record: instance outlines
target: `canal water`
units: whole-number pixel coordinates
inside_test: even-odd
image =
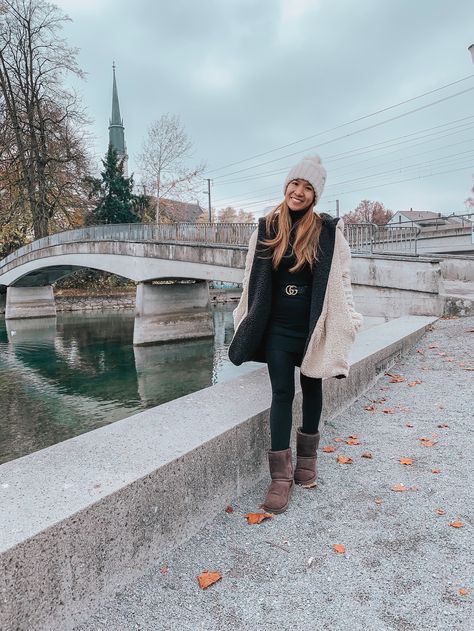
[[[215,339],[139,347],[132,346],[134,311],[61,314],[54,318],[16,321],[13,326],[0,319],[0,464],[126,417],[135,413],[253,370],[262,365],[249,363],[237,368],[228,361],[227,351],[233,332],[232,313],[235,303],[213,306]]]

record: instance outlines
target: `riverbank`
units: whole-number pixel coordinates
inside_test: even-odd
[[[56,312],[84,311],[94,311],[111,310],[134,309],[135,305],[136,287],[131,287],[126,289],[103,291],[94,293],[94,292],[72,289],[63,289],[55,292]],[[233,288],[210,288],[209,293],[211,304],[230,302],[237,302],[241,294],[241,289]],[[0,315],[5,315],[6,294],[0,294]]]

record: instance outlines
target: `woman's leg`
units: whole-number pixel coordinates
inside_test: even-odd
[[[293,353],[281,350],[266,348],[266,356],[272,389],[272,400],[270,414],[271,446],[272,451],[286,450],[289,446],[292,423],[292,405],[295,391],[294,384],[294,377],[295,361]]]
[[[303,406],[302,404],[303,420],[301,431],[306,434],[313,434],[317,433],[322,409],[322,379],[310,378],[300,373],[300,381],[302,390]]]

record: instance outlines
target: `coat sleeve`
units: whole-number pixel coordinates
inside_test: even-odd
[[[339,250],[340,256],[340,262],[345,296],[346,300],[355,330],[359,330],[363,322],[363,316],[355,310],[353,295],[351,284],[351,253],[349,245],[343,233],[344,228],[344,224],[341,218],[337,224],[337,229],[341,232],[339,240],[340,244]]]
[[[252,234],[249,241],[249,245],[245,265],[244,273],[242,281],[242,294],[239,302],[236,308],[233,312],[234,330],[237,330],[238,326],[247,313],[248,299],[248,285],[258,237],[258,228]]]

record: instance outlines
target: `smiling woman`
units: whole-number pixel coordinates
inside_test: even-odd
[[[271,449],[268,453],[271,481],[264,503],[264,509],[277,514],[286,510],[295,483],[312,489],[317,484],[316,454],[320,438],[318,429],[322,406],[322,378],[348,376],[348,352],[363,318],[354,309],[350,280],[350,249],[344,237],[342,221],[312,211],[320,198],[326,181],[326,172],[318,156],[305,158],[290,170],[284,183],[284,200],[262,220],[250,240],[243,283],[242,297],[234,314],[235,334],[229,349],[229,358],[236,364],[251,360],[267,362],[272,389],[272,401],[270,413]],[[302,426],[296,430],[297,463],[293,471],[290,443],[295,366],[300,368],[300,379],[303,397]]]

